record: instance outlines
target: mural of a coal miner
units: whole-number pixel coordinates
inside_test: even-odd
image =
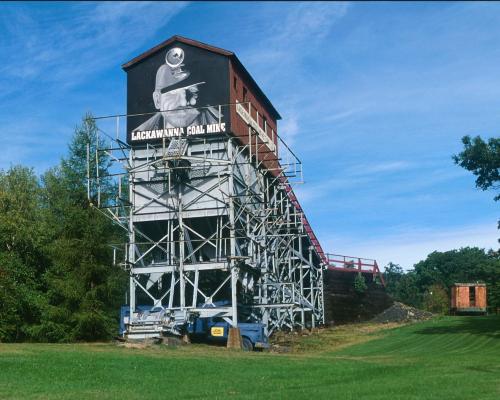
[[[188,127],[194,125],[203,125],[217,123],[222,115],[219,115],[218,109],[211,106],[203,107],[197,104],[200,90],[203,90],[204,81],[197,81],[190,72],[188,60],[184,60],[185,57],[184,50],[178,47],[174,47],[166,52],[165,63],[160,66],[156,73],[155,87],[152,94],[155,108],[159,111],[132,131],[147,131],[161,129],[183,127]]]

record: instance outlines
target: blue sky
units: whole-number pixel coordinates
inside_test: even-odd
[[[408,268],[434,250],[447,250],[464,246],[497,247],[498,204],[493,201],[494,193],[476,190],[473,175],[453,164],[451,155],[460,151],[463,135],[500,136],[500,3],[226,3],[1,3],[0,8],[0,138],[1,144],[0,169],[19,163],[34,167],[38,174],[57,163],[66,152],[74,127],[87,110],[96,115],[124,114],[126,101],[125,74],[119,65],[177,33],[235,52],[282,115],[278,130],[303,161],[306,182],[294,188],[325,251],[378,259],[380,266],[391,260]]]

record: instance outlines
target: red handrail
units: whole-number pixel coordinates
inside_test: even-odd
[[[333,254],[326,254],[323,250],[321,245],[310,225],[300,204],[290,184],[289,184],[284,176],[280,176],[280,179],[291,202],[299,214],[300,214],[302,223],[312,245],[315,249],[322,262],[326,265],[328,269],[349,272],[368,272],[372,273],[374,277],[378,276],[383,286],[385,287],[385,281],[376,261],[377,260]]]
[[[322,248],[320,243],[311,227],[299,202],[290,184],[286,180],[285,176],[281,176],[280,178],[285,188],[285,190],[291,202],[301,217],[302,223],[306,232],[307,233],[312,245],[315,249],[318,255],[323,263],[327,264],[327,259],[325,254]]]
[[[379,277],[382,284],[385,288],[385,283],[382,272],[381,273],[376,260],[357,257],[340,255],[336,254],[326,254],[327,261],[327,265],[328,269],[341,271],[346,272],[363,272],[372,273],[374,277],[377,276]]]

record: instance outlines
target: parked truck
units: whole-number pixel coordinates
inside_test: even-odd
[[[190,336],[192,339],[205,341],[222,343],[227,342],[230,324],[221,318],[213,317],[203,318],[192,316],[179,321],[175,329],[168,333],[179,334],[184,333]],[[150,338],[161,337],[165,334],[165,330],[157,322],[163,310],[159,307],[143,306],[136,306],[136,318],[143,322],[144,330],[142,333],[136,324],[134,328],[135,333],[132,337],[143,339],[144,338]],[[238,322],[238,326],[242,339],[242,346],[245,351],[251,351],[255,349],[264,349],[269,347],[269,342],[265,332],[265,325],[261,323]],[[121,337],[131,336],[128,329],[130,317],[130,306],[122,306],[121,311],[119,332]]]

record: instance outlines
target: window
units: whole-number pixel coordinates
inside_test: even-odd
[[[243,102],[246,102],[247,100],[247,90],[244,86],[243,88]]]
[[[236,92],[237,90],[237,78],[235,77],[233,77],[233,87]]]
[[[470,286],[469,289],[469,306],[471,307],[475,307],[476,295],[476,287],[472,286]]]

